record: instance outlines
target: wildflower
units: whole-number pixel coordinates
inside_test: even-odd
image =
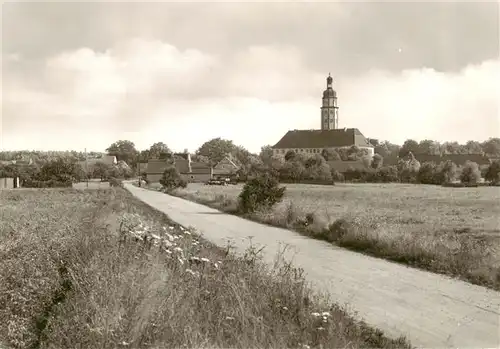
[[[169,226],[169,229],[172,230],[175,228],[173,226]]]
[[[131,343],[125,342],[127,341],[122,341],[121,345],[126,346],[127,346]]]
[[[184,261],[179,257],[178,256],[178,260],[182,266],[183,264],[184,266]]]
[[[197,273],[190,269],[186,269],[186,273],[187,272],[193,275],[193,276],[197,276]]]
[[[174,251],[180,252],[183,252],[182,248],[178,247],[176,247],[175,246]]]
[[[219,269],[219,267],[218,263],[214,263],[214,267],[217,269]]]
[[[181,226],[179,226],[180,230],[182,231],[186,230]]]
[[[316,329],[320,331],[324,330],[324,327],[319,327]]]
[[[207,263],[211,261],[210,260],[206,258],[202,257],[204,258],[201,258],[201,262],[202,261]]]
[[[235,318],[230,316],[226,316],[226,318],[224,319],[229,320],[235,320]]]
[[[161,238],[159,236],[155,234],[151,234],[152,238],[158,240]]]
[[[165,246],[170,247],[174,245],[169,241],[168,240],[164,240],[163,243]]]
[[[174,241],[174,237],[171,235],[167,233],[165,233],[165,234],[170,241]]]
[[[171,254],[173,253],[169,250],[165,248],[163,248],[163,251],[169,254]]]
[[[192,235],[191,234],[190,232],[186,230],[185,232],[184,230],[184,234],[188,235]]]
[[[288,307],[285,306],[281,308],[284,310],[288,310]]]
[[[329,317],[330,315],[330,313],[328,312],[323,312],[321,315],[324,317]]]
[[[310,314],[315,317],[319,317],[322,315],[316,312],[314,312]]]

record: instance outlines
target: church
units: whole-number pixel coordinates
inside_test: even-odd
[[[356,146],[361,149],[366,149],[372,157],[374,153],[374,148],[360,131],[356,128],[338,128],[338,113],[337,94],[333,87],[333,78],[329,75],[327,78],[327,87],[322,96],[321,117],[321,128],[310,130],[294,130],[288,131],[273,147],[273,155],[283,156],[291,150],[297,153],[301,153],[313,155],[321,153],[323,149],[348,148],[352,146]]]

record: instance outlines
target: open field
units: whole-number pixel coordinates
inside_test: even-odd
[[[307,286],[300,272],[278,257],[274,269],[265,267],[255,250],[249,249],[245,257],[237,258],[229,251],[216,247],[199,238],[196,233],[171,222],[166,216],[135,199],[122,188],[86,191],[67,189],[49,189],[0,192],[0,319],[0,348],[171,348],[176,347],[203,348],[308,348],[374,347],[393,348],[409,347],[403,339],[393,341],[351,318],[339,307],[330,303],[326,297],[313,294]]]
[[[338,184],[334,186],[287,184],[286,198],[269,213],[260,213],[249,218],[274,225],[294,228],[313,237],[323,238],[344,247],[429,270],[462,278],[474,283],[500,289],[500,189],[490,187],[468,188],[446,188],[438,186],[394,184]],[[225,211],[234,212],[236,208],[236,199],[243,186],[210,186],[191,184],[188,188],[176,191],[175,195],[207,204]],[[324,234],[330,224],[340,219],[347,221],[350,225],[340,234]],[[307,227],[297,223],[304,221],[308,213],[313,220]]]

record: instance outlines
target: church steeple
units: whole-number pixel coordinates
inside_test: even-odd
[[[321,112],[321,129],[324,130],[338,129],[338,116],[337,95],[335,90],[333,90],[333,79],[330,74],[327,78],[327,89],[323,93]]]

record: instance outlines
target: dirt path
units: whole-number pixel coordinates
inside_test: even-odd
[[[339,248],[321,241],[311,239],[285,229],[271,227],[226,214],[202,205],[160,193],[139,188],[127,183],[125,187],[138,198],[166,214],[173,220],[185,226],[192,226],[204,235],[206,239],[224,247],[230,238],[240,253],[249,245],[248,237],[252,235],[252,244],[264,246],[264,260],[272,264],[278,251],[285,243],[291,247],[288,256],[293,257],[295,265],[304,269],[307,278],[319,291],[327,291],[338,304],[346,304],[369,324],[394,337],[405,334],[416,347],[437,348],[449,347],[472,348],[500,348],[500,293],[489,289],[428,272],[422,271]]]

